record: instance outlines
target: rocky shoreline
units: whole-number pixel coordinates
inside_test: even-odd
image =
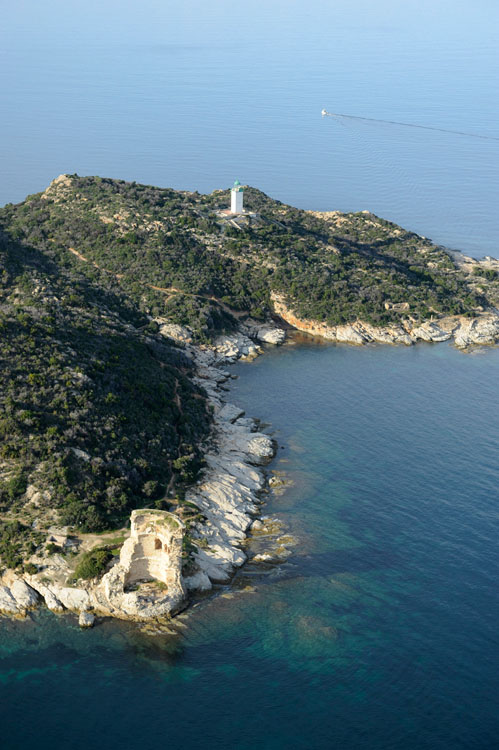
[[[419,323],[407,318],[397,325],[378,327],[362,321],[357,321],[349,325],[330,326],[320,321],[301,319],[288,307],[283,297],[273,293],[273,302],[275,313],[289,325],[296,329],[334,342],[355,345],[374,343],[411,345],[420,341],[437,343],[453,339],[456,347],[464,349],[474,346],[493,345],[499,341],[499,310],[484,311],[474,317],[456,316],[449,316]]]
[[[263,352],[259,342],[283,343],[285,332],[270,325],[248,328],[242,333],[219,337],[211,347],[198,347],[191,343],[188,330],[159,321],[163,335],[183,343],[186,352],[196,363],[196,380],[206,391],[213,410],[214,424],[212,438],[205,454],[206,468],[195,486],[187,492],[186,501],[199,510],[202,517],[190,531],[196,548],[193,558],[195,569],[182,578],[180,554],[174,560],[170,554],[170,568],[177,572],[166,587],[145,586],[127,587],[127,578],[130,571],[130,547],[133,536],[139,543],[141,529],[135,527],[136,514],[147,513],[135,510],[132,516],[132,531],[122,548],[119,558],[101,580],[72,586],[66,584],[72,570],[62,555],[54,555],[49,564],[45,558],[38,560],[40,570],[35,574],[18,574],[8,569],[0,579],[0,614],[22,618],[32,609],[44,605],[54,613],[72,612],[78,615],[81,627],[92,627],[96,616],[113,617],[144,622],[170,617],[185,607],[193,593],[210,591],[214,584],[227,583],[247,558],[242,546],[253,524],[260,517],[267,480],[263,467],[275,456],[275,441],[259,430],[257,420],[245,417],[244,412],[225,400],[222,388],[231,376],[224,367],[240,358],[252,359]],[[174,513],[150,512],[154,523],[162,514],[182,523]]]
[[[213,412],[214,425],[210,443],[205,449],[206,467],[196,485],[187,492],[185,501],[199,512],[200,518],[191,526],[190,533],[195,547],[192,570],[182,576],[180,554],[169,563],[175,574],[164,588],[145,585],[126,587],[129,574],[131,539],[126,540],[119,557],[100,580],[74,586],[65,583],[72,570],[62,555],[56,555],[49,566],[45,559],[40,559],[39,571],[33,575],[6,570],[0,580],[0,614],[24,618],[28,611],[43,604],[55,613],[72,612],[78,614],[81,627],[92,627],[96,616],[114,617],[142,622],[155,621],[170,617],[186,607],[195,593],[208,591],[218,584],[227,584],[247,559],[243,546],[252,529],[262,529],[261,514],[268,481],[264,467],[274,458],[276,446],[272,438],[260,431],[257,420],[246,417],[243,411],[226,400],[227,382],[232,377],[226,366],[240,359],[251,359],[262,353],[262,343],[280,345],[285,339],[285,332],[281,326],[253,322],[242,324],[238,333],[218,337],[211,346],[194,345],[190,330],[157,318],[161,335],[180,343],[196,366],[195,380],[207,393]],[[499,339],[499,313],[494,309],[471,318],[454,316],[414,325],[406,321],[397,326],[378,328],[359,321],[347,326],[330,327],[320,322],[300,319],[287,307],[284,298],[273,295],[275,315],[294,329],[340,343],[359,345],[374,343],[410,345],[419,341],[438,342],[454,339],[454,344],[461,349],[498,343]],[[144,514],[148,511],[133,511],[131,537],[140,545],[140,529],[134,527],[134,514]],[[178,516],[162,511],[166,515],[178,520]]]

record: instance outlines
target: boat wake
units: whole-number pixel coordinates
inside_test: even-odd
[[[420,129],[429,130],[478,139],[499,141],[499,137],[477,134],[462,131],[458,131],[430,126],[426,126],[412,123],[407,123],[396,121],[392,121],[381,119],[357,116],[347,114],[333,113],[323,109],[321,113],[323,117],[331,117],[340,119],[351,119],[385,124]]]

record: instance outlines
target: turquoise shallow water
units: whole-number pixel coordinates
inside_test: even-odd
[[[0,693],[4,747],[87,747],[98,739],[102,746],[155,748],[161,743],[173,748],[219,747],[224,748],[493,748],[498,730],[499,661],[497,642],[499,552],[497,548],[499,513],[497,504],[499,416],[497,403],[498,349],[465,355],[446,345],[420,345],[410,348],[354,348],[329,346],[301,341],[237,367],[232,400],[273,424],[281,447],[275,468],[286,472],[295,485],[269,503],[268,512],[279,515],[299,543],[288,563],[266,575],[242,574],[238,586],[254,588],[204,603],[185,618],[179,635],[150,637],[125,624],[106,623],[89,632],[80,632],[71,619],[38,614],[42,627],[29,622],[3,625],[0,643]]]

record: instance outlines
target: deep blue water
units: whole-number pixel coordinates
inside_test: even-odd
[[[368,347],[359,349],[303,343],[275,350],[251,364],[238,364],[232,399],[274,425],[281,448],[274,469],[285,471],[295,485],[269,503],[268,512],[279,517],[299,542],[288,563],[264,576],[250,569],[240,577],[235,593],[203,603],[188,616],[177,636],[146,636],[130,626],[107,622],[88,632],[80,632],[72,619],[38,614],[39,623],[3,624],[0,640],[0,702],[3,748],[62,747],[152,748],[276,748],[447,750],[496,747],[499,724],[498,580],[499,568],[498,531],[499,349],[465,355],[446,345],[420,345],[410,348]]]
[[[0,84],[3,96],[0,123],[1,203],[21,201],[28,193],[40,191],[59,173],[94,174],[205,192],[231,185],[236,177],[289,204],[317,210],[369,210],[449,246],[478,255],[496,255],[499,232],[499,142],[351,120],[340,122],[320,116],[321,109],[499,137],[499,4],[494,0],[253,0],[249,3],[152,0],[90,0],[86,2],[23,0],[3,4],[0,31]]]
[[[2,748],[136,749],[179,748],[410,750],[488,749],[497,746],[499,679],[498,636],[498,349],[465,355],[445,345],[407,348],[343,348],[304,342],[272,351],[250,365],[238,365],[232,399],[274,426],[281,447],[275,469],[286,471],[294,486],[269,503],[268,512],[280,517],[299,543],[287,564],[264,576],[247,567],[233,592],[206,602],[180,621],[177,635],[150,636],[122,623],[104,622],[90,632],[81,632],[72,620],[40,612],[33,621],[0,623],[0,719]],[[102,175],[204,192],[230,185],[235,177],[293,205],[314,209],[371,210],[447,245],[478,255],[497,254],[499,178],[497,142],[361,122],[320,118],[320,109],[499,136],[498,56],[499,5],[492,0],[256,0],[239,6],[232,1],[88,0],[84,3],[22,1],[3,5],[0,29],[0,83],[2,88],[0,204],[43,189],[60,172]]]

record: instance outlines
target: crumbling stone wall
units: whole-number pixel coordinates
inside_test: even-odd
[[[166,511],[157,511],[146,509],[133,511],[131,515],[131,535],[123,545],[120,556],[120,565],[125,569],[125,585],[140,581],[154,579],[164,583],[168,586],[181,586],[182,545],[184,526],[179,517]]]

